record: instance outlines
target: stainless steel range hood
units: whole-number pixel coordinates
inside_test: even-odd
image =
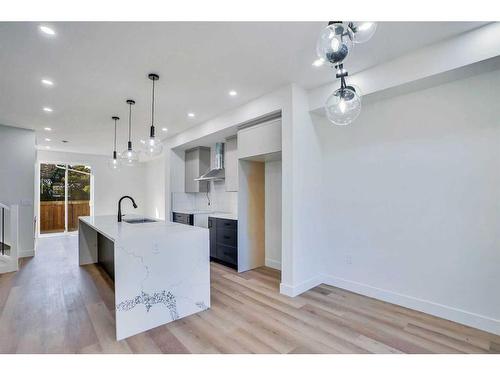
[[[204,181],[221,180],[225,179],[224,158],[224,143],[216,143],[215,150],[215,168],[195,179],[197,181]]]

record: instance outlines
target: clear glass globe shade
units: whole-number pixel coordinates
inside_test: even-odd
[[[351,32],[350,28],[344,23],[334,23],[323,29],[318,39],[316,49],[318,57],[333,64],[341,63],[348,55],[353,45],[350,34]]]
[[[153,137],[151,137],[146,141],[145,146],[145,153],[150,156],[156,156],[161,154],[163,150],[163,145],[161,141]]]
[[[352,38],[354,43],[363,43],[369,40],[374,34],[377,28],[377,22],[359,21],[355,22],[350,22],[349,25],[352,32]]]
[[[122,164],[120,159],[116,158],[112,158],[108,160],[108,165],[109,169],[116,171],[119,171],[121,168]]]
[[[359,86],[358,86],[354,84],[349,84],[348,86],[352,87],[356,93],[360,98],[363,97],[363,94]]]
[[[121,153],[121,157],[122,159],[123,165],[128,166],[134,166],[138,163],[139,159],[139,154],[138,152],[134,150],[129,150],[127,149]]]
[[[325,104],[326,115],[331,122],[341,126],[350,124],[357,118],[361,111],[361,99],[355,91],[348,88],[339,88],[329,96]]]

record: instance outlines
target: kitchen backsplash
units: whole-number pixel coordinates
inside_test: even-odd
[[[224,181],[212,181],[210,184],[210,191],[207,198],[207,193],[172,193],[172,211],[181,210],[206,210],[224,212],[237,213],[237,201],[238,199],[237,192],[227,192],[225,189],[225,185]],[[209,203],[209,198],[210,200],[210,206]]]

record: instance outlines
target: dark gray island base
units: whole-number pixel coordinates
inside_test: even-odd
[[[114,282],[115,277],[114,264],[114,243],[109,239],[103,235],[97,232],[97,245],[98,263],[106,272],[111,278]]]

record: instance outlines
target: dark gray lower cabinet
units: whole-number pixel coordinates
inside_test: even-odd
[[[210,232],[210,254],[211,260],[233,268],[237,269],[237,220],[222,219],[213,217],[208,217],[208,225]]]
[[[216,258],[216,218],[210,217],[208,219],[208,223],[210,242],[210,257],[212,258]]]

